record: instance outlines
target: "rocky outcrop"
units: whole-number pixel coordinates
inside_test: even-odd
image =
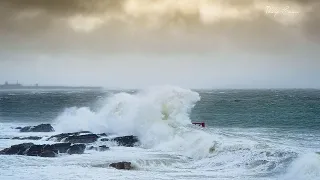
[[[22,143],[24,144],[13,145],[9,148],[7,148],[3,150],[0,151],[0,154],[12,155],[16,154],[19,155],[23,155],[30,147],[34,145],[33,143]]]
[[[108,138],[103,138],[99,140],[104,142],[107,141],[111,141],[116,142],[118,146],[132,147],[136,145],[139,141],[138,137],[136,136],[131,135],[129,136],[123,136],[110,139]]]
[[[78,143],[80,143],[87,144],[96,142],[99,138],[101,138],[100,141],[109,141],[116,142],[117,145],[120,146],[132,147],[136,145],[139,141],[138,137],[132,135],[128,136],[124,136],[112,138],[107,138],[105,137],[109,135],[105,133],[99,134],[95,134],[88,131],[80,131],[82,132],[66,133],[58,134],[50,137],[46,140],[61,142]]]
[[[14,145],[1,151],[0,152],[1,155],[23,155],[30,156],[51,157],[55,157],[60,153],[76,154],[80,154],[84,153],[86,146],[85,144],[77,144],[71,145],[71,143],[61,143],[55,144],[49,145],[51,144],[36,145],[32,143],[24,143],[22,144]]]
[[[87,149],[90,150],[102,151],[106,151],[110,149],[110,148],[105,145],[104,145],[97,147],[91,146]]]
[[[50,148],[57,150],[58,150],[58,153],[66,153],[69,148],[70,148],[71,144],[72,143],[59,143],[55,144],[49,145],[49,149]]]
[[[34,136],[31,136],[27,137],[17,137],[11,138],[14,140],[38,140],[42,139],[42,137]]]
[[[110,149],[110,148],[104,145],[98,147],[98,151],[106,151]]]
[[[42,153],[41,151],[40,157],[55,157],[58,155],[53,151],[43,151]]]
[[[96,140],[94,141],[98,140],[93,138],[97,137],[99,137],[98,136],[88,131],[79,131],[81,132],[68,133],[64,133],[55,135],[48,138],[47,140],[58,141],[58,142],[65,141],[63,142],[73,141],[75,143],[81,143],[78,141],[86,141],[95,142],[92,140]],[[86,138],[90,139],[91,140],[86,140]]]
[[[86,145],[82,144],[75,144],[71,146],[70,147],[67,151],[68,154],[83,154],[86,147]]]
[[[96,141],[98,141],[96,140],[100,137],[98,135],[94,134],[87,134],[83,135],[77,135],[69,136],[66,138],[65,138],[64,142],[77,143],[92,143]]]
[[[128,170],[132,169],[131,162],[118,162],[116,163],[112,163],[108,166],[118,169]]]
[[[50,125],[52,124],[39,124],[41,125],[33,126],[27,126],[20,129],[20,132],[53,132],[54,130],[54,128]]]
[[[119,146],[132,147],[136,145],[137,142],[138,144],[139,140],[136,136],[134,136],[130,135],[132,136],[125,136],[117,137],[109,140],[112,141],[116,142]]]

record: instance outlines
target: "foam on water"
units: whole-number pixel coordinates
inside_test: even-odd
[[[76,108],[74,107],[68,109],[56,119],[55,126],[55,130],[63,132],[70,132],[83,130],[87,130],[100,133],[104,132],[113,133],[121,135],[137,135],[141,141],[142,147],[147,148],[153,148],[161,150],[180,152],[185,152],[185,154],[195,157],[203,157],[209,154],[209,150],[214,144],[214,140],[212,136],[199,129],[190,126],[192,124],[189,118],[189,114],[196,102],[200,100],[199,94],[190,90],[186,90],[181,88],[167,86],[165,87],[156,87],[145,90],[135,94],[121,93],[110,96],[106,101],[105,105],[98,111],[94,112],[87,107]]]
[[[310,153],[300,156],[297,160],[296,159],[290,167],[287,173],[284,177],[283,179],[288,180],[294,179],[297,180],[319,180],[320,178],[320,155],[317,153]]]
[[[277,139],[268,131],[254,130],[234,130],[208,127],[202,128],[192,125],[189,115],[190,111],[200,99],[199,93],[177,87],[166,86],[150,88],[133,94],[125,93],[120,93],[108,96],[104,103],[98,110],[94,111],[87,107],[74,107],[68,108],[56,118],[53,124],[56,131],[55,133],[87,130],[97,133],[112,133],[118,135],[137,135],[141,141],[141,146],[132,148],[117,147],[107,142],[96,142],[96,145],[110,145],[110,151],[98,152],[89,149],[82,155],[69,156],[65,155],[52,159],[37,160],[37,157],[5,156],[0,156],[0,173],[0,179],[18,179],[26,176],[36,180],[40,175],[44,179],[51,179],[53,174],[58,179],[149,179],[279,179],[315,179],[319,178],[320,166],[319,155],[314,153],[308,154],[309,149],[297,146],[289,141],[285,141],[286,138],[280,139],[282,143],[276,143]],[[137,168],[133,171],[118,171],[108,167],[109,162],[130,161]],[[11,128],[9,124],[0,126],[0,135],[10,136],[18,136],[18,130]],[[5,147],[25,141],[0,140],[0,147]],[[24,134],[22,135],[29,136],[37,133]],[[50,142],[36,141],[39,143],[52,143]],[[39,136],[52,135],[48,134],[38,134]],[[33,176],[28,176],[32,172]]]

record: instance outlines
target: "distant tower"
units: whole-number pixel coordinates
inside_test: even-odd
[[[8,81],[5,81],[5,85],[8,85]]]

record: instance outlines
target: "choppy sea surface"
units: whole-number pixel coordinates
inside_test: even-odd
[[[161,179],[165,180],[174,179],[180,180],[206,179],[273,180],[277,179],[290,180],[320,180],[320,147],[320,90],[308,89],[276,90],[191,90],[168,86],[150,88],[138,91],[84,91],[48,90],[26,91],[22,90],[0,91],[0,150],[15,144],[26,142],[32,142],[36,144],[54,143],[43,140],[12,140],[11,137],[21,137],[33,135],[47,137],[54,134],[86,130],[96,133],[111,133],[119,135],[135,135],[139,137],[141,145],[137,147],[127,147],[111,146],[109,151],[101,152],[89,150],[80,155],[64,155],[54,158],[47,158],[11,155],[0,155],[0,180],[16,180],[20,179],[29,180],[39,179],[44,180],[82,180],[129,179],[140,180]],[[56,131],[49,133],[20,133],[15,127],[19,126],[36,125],[42,123],[51,123]],[[134,170],[118,170],[108,167],[111,162],[130,161],[135,166]],[[191,124],[191,122],[205,122],[207,127],[203,128]],[[96,142],[100,145],[105,142]]]

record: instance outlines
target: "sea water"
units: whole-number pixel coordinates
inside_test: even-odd
[[[100,152],[87,149],[83,155],[64,155],[54,158],[47,158],[10,155],[0,155],[0,180],[36,179],[51,180],[66,180],[79,179],[83,180],[116,179],[165,179],[198,179],[238,179],[245,180],[252,179],[315,180],[320,179],[320,150],[320,90],[305,89],[275,90],[192,90],[169,86],[163,86],[134,91],[110,91],[106,90],[96,91],[69,91],[65,90],[53,91],[48,90],[26,91],[22,90],[10,91],[0,91],[0,150],[15,144],[26,142],[32,142],[38,144],[53,143],[45,139],[51,135],[66,132],[73,132],[85,130],[97,133],[110,133],[116,135],[134,135],[139,137],[140,145],[136,147],[120,147],[108,142],[96,142],[97,145],[106,145],[110,147],[110,151]],[[14,127],[40,124],[51,123],[56,132],[46,133],[21,133]],[[128,161],[132,162],[134,169],[129,171],[118,170],[108,167],[111,162]],[[40,136],[44,138],[36,141],[26,140],[10,140],[11,137]],[[191,122],[206,122],[206,128],[196,126]]]

